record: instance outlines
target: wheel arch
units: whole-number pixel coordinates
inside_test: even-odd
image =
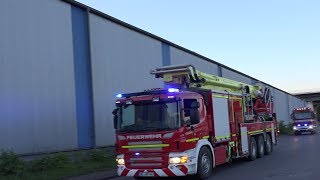
[[[208,147],[210,149],[212,157],[212,168],[214,168],[216,163],[215,162],[215,158],[214,149],[210,142],[206,139],[201,139],[203,140],[199,140],[196,146],[196,159],[198,159],[199,154],[202,147]],[[196,171],[198,168],[198,163],[196,163]]]

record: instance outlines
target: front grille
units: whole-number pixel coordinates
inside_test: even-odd
[[[158,153],[141,153],[140,155],[136,155],[132,154],[130,157],[129,155],[124,159],[127,159],[126,164],[127,167],[129,168],[138,169],[142,168],[143,169],[147,168],[150,169],[162,168],[167,167],[168,161],[168,155],[166,155]]]

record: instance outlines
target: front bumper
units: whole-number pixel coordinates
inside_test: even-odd
[[[182,176],[186,176],[188,173],[189,172],[188,167],[187,165],[168,165],[168,167],[167,168],[157,169],[130,169],[125,167],[125,165],[119,165],[118,168],[117,172],[119,176],[123,176],[140,177],[167,177]]]
[[[170,177],[181,176],[192,175],[197,173],[197,163],[196,148],[188,150],[182,152],[172,152],[166,155],[162,154],[158,155],[142,153],[138,156],[129,156],[131,155],[126,156],[123,154],[118,155],[117,158],[124,158],[126,162],[125,164],[118,164],[118,168],[117,172],[119,176],[142,177]],[[169,158],[178,157],[183,157],[185,156],[189,157],[186,163],[182,163],[174,164],[169,162]],[[160,166],[155,164],[161,163]]]
[[[296,132],[304,132],[315,131],[316,130],[316,126],[311,127],[313,128],[305,127],[299,127],[293,128],[293,131]]]

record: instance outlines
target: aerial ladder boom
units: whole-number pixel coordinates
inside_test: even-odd
[[[273,109],[270,91],[267,87],[263,95],[261,86],[252,85],[241,82],[236,81],[221,77],[206,73],[196,70],[193,65],[177,65],[173,66],[166,66],[155,69],[150,72],[152,74],[157,78],[163,78],[164,83],[169,87],[180,88],[190,88],[195,87],[203,89],[206,89],[217,92],[232,93],[242,94],[240,95],[244,98],[242,102],[244,107],[243,112],[244,117],[248,120],[252,120],[255,114],[271,116]],[[259,101],[256,99],[260,99]]]
[[[151,74],[154,74],[156,78],[162,78],[165,84],[171,87],[183,88],[198,87],[203,89],[207,89],[220,91],[224,91],[245,94],[250,94],[255,99],[261,92],[261,86],[253,86],[245,83],[239,82],[225,78],[206,73],[196,70],[193,65],[179,65],[177,66],[165,66],[151,71]]]

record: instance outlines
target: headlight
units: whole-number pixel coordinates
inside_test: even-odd
[[[183,156],[181,157],[170,157],[169,159],[169,163],[172,164],[183,164],[187,162],[188,158],[187,156]]]
[[[313,125],[309,125],[309,129],[313,129],[315,127]]]
[[[298,128],[295,126],[293,126],[293,130],[296,130]]]
[[[117,158],[116,160],[118,165],[124,165],[125,164],[125,160],[122,158]]]

